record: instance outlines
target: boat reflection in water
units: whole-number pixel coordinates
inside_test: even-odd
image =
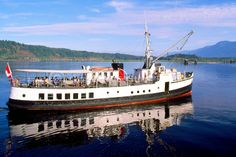
[[[193,113],[193,105],[190,97],[183,100],[159,104],[152,104],[140,106],[136,106],[92,111],[86,111],[63,113],[25,113],[27,114],[9,112],[8,119],[9,117],[10,137],[15,150],[24,148],[24,149],[49,145],[77,145],[88,144],[95,139],[103,140],[101,138],[111,138],[117,140],[124,140],[128,135],[133,133],[129,129],[130,126],[138,126],[145,133],[148,146],[153,143],[152,135],[174,125],[179,125],[183,116],[190,115]]]

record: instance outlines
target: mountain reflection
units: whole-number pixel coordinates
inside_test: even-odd
[[[93,139],[98,139],[102,142],[102,138],[109,138],[113,140],[123,140],[130,134],[129,127],[132,126],[138,126],[145,134],[147,143],[152,145],[152,135],[164,130],[169,127],[180,124],[182,117],[193,113],[193,106],[191,98],[189,98],[176,102],[171,102],[160,104],[153,104],[141,106],[137,106],[91,111],[87,111],[60,113],[21,113],[9,112],[8,117],[9,121],[10,135],[9,139],[16,150],[17,149],[26,149],[48,145],[56,145],[60,144],[72,146],[78,145],[89,144]],[[14,147],[10,146],[8,147],[12,149]]]

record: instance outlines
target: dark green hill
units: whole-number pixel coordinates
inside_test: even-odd
[[[0,60],[26,60],[30,61],[55,60],[69,60],[90,61],[102,61],[115,59],[116,60],[142,60],[143,58],[144,57],[125,54],[115,53],[99,53],[84,51],[79,51],[62,48],[52,48],[44,46],[36,45],[30,45],[22,44],[17,42],[4,40],[0,40]]]

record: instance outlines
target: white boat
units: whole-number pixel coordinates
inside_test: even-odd
[[[13,81],[8,105],[10,109],[37,110],[75,110],[88,109],[103,108],[132,105],[154,103],[177,99],[192,95],[192,90],[193,72],[178,72],[175,68],[169,69],[162,65],[158,62],[159,56],[155,61],[151,55],[150,42],[150,34],[146,27],[145,32],[146,46],[144,64],[142,68],[133,69],[135,70],[132,76],[127,75],[124,68],[123,63],[112,62],[111,67],[96,67],[84,66],[79,70],[51,70],[29,69],[16,69],[15,71],[27,73],[27,77],[26,81],[15,79]],[[191,31],[188,35],[183,38],[185,43],[192,33]],[[37,76],[42,76],[44,73],[44,77],[39,77],[29,78],[34,74]]]

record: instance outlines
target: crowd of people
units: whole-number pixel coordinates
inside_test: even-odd
[[[36,87],[40,87],[45,86],[45,87],[56,86],[80,86],[81,84],[81,82],[79,78],[77,77],[72,77],[71,79],[67,78],[61,78],[61,79],[57,77],[53,77],[50,79],[47,77],[34,77],[36,78],[32,81],[32,85]]]

